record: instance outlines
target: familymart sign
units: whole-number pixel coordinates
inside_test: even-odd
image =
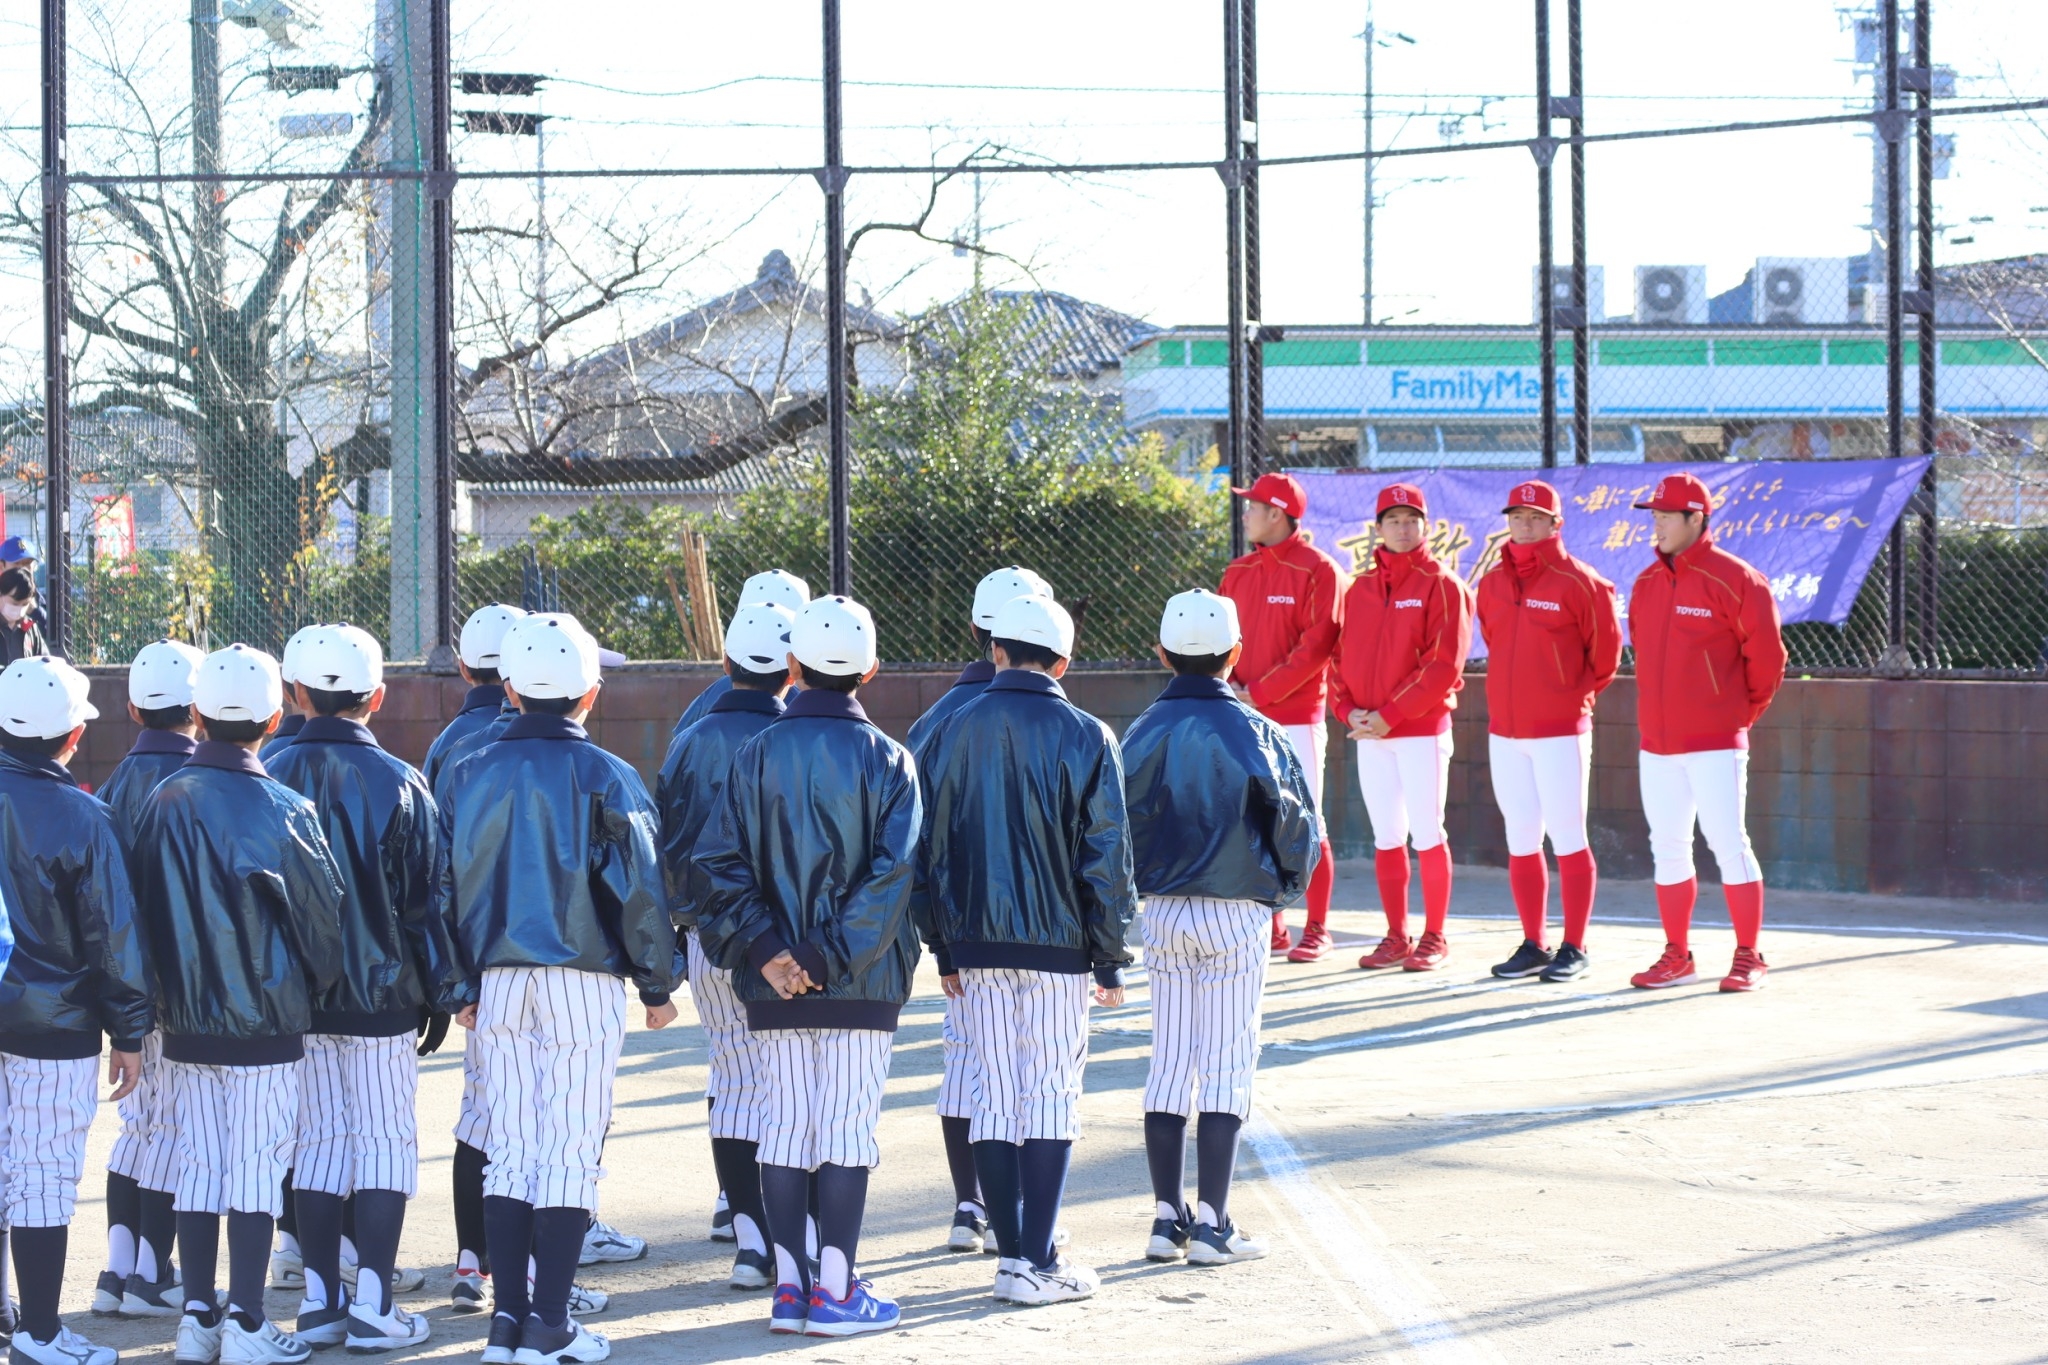
[[[1540,368],[1399,367],[1367,370],[1367,405],[1372,410],[1390,412],[1408,411],[1423,414],[1460,413],[1532,413],[1541,410],[1542,380]],[[1571,403],[1570,372],[1562,369],[1557,373],[1555,386],[1559,405]]]

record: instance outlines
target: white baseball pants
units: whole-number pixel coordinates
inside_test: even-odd
[[[758,1155],[759,1163],[815,1171],[821,1164],[874,1168],[881,1164],[876,1132],[892,1051],[894,1033],[871,1029],[804,1029],[769,1029],[756,1034],[764,1066],[761,1134]]]
[[[978,1080],[969,1141],[1000,1141],[1015,1144],[1034,1139],[1073,1140],[1079,1136],[1077,1109],[1087,1054],[1090,981],[1089,976],[1003,968],[963,968],[959,974],[964,993],[962,1019]]]
[[[963,1030],[961,1016],[964,1011],[964,1002],[947,997],[941,1032],[943,1067],[936,1109],[941,1118],[972,1119],[975,1113],[974,1096],[979,1082],[972,1049]]]
[[[40,1228],[68,1225],[74,1214],[78,1184],[83,1175],[85,1143],[97,1105],[96,1087],[99,1058],[48,1060],[0,1054],[0,1180],[4,1180],[7,1226]]]
[[[714,966],[702,951],[694,931],[687,936],[689,986],[699,1019],[707,1038],[708,1064],[707,1095],[713,1099],[709,1114],[709,1135],[714,1139],[761,1140],[763,1090],[761,1048],[747,1026],[744,1006],[733,989],[731,971]]]
[[[108,1162],[108,1171],[134,1180],[144,1189],[161,1193],[175,1192],[176,1138],[170,1115],[170,1100],[162,1055],[162,1032],[154,1030],[142,1039],[142,1077],[135,1090],[117,1104],[123,1127],[114,1144]]]
[[[481,1045],[477,1040],[474,1030],[468,1030],[465,1037],[463,1059],[463,1083],[457,1119],[452,1133],[458,1142],[480,1150],[487,1150],[489,1138],[489,1116],[481,1088]]]
[[[1252,1084],[1258,1056],[1263,990],[1269,956],[1270,908],[1255,901],[1176,896],[1151,898],[1146,902],[1142,928],[1151,995],[1153,1049],[1144,1099],[1144,1111],[1188,1115],[1204,1112],[1231,1113],[1244,1120],[1250,1117]]]
[[[226,1066],[166,1061],[177,1140],[178,1173],[174,1207],[181,1212],[221,1214],[232,1212],[265,1213],[275,1219],[283,1213],[282,1182],[292,1163],[299,1104],[298,1063],[252,1066]]]
[[[1327,839],[1328,833],[1322,815],[1327,737],[1326,723],[1320,719],[1313,724],[1283,726],[1283,730],[1303,767],[1306,780],[1312,795],[1319,836]]]
[[[293,1188],[345,1197],[360,1189],[397,1191],[410,1198],[416,1194],[418,1158],[416,1107],[419,1063],[412,1034],[383,1037],[307,1034],[300,1070],[300,1098],[293,1169]]]
[[[1363,739],[1355,742],[1359,783],[1371,824],[1375,847],[1382,850],[1402,849],[1411,841],[1417,852],[1443,844],[1448,837],[1443,821],[1447,798],[1448,773],[1453,753],[1453,735],[1448,730],[1438,735],[1382,739]]]
[[[1508,853],[1517,857],[1541,853],[1546,831],[1554,854],[1563,857],[1588,848],[1587,819],[1591,756],[1591,733],[1533,739],[1515,739],[1489,734],[1489,764],[1493,789],[1503,817]]]
[[[1726,886],[1760,881],[1763,877],[1746,829],[1746,781],[1749,756],[1747,750],[1727,749],[1675,755],[1640,753],[1639,778],[1652,849],[1655,882],[1663,886],[1684,882],[1696,876],[1693,852],[1695,820],[1705,836]]]
[[[625,984],[615,976],[557,967],[490,968],[483,973],[474,1040],[480,1044],[481,1093],[489,1116],[485,1194],[524,1201],[536,1207],[595,1209],[604,1141],[611,1117],[614,1078],[623,1043],[626,1003]]]

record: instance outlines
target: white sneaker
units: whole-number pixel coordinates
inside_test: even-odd
[[[207,1326],[196,1316],[188,1312],[181,1316],[176,1336],[175,1357],[176,1365],[213,1365],[221,1359],[225,1315],[212,1326]]]
[[[1268,1248],[1242,1232],[1234,1223],[1227,1221],[1221,1229],[1206,1223],[1199,1223],[1191,1230],[1186,1251],[1186,1259],[1189,1265],[1212,1267],[1264,1258],[1268,1253]]]
[[[605,1291],[578,1284],[572,1284],[568,1300],[568,1308],[572,1317],[598,1315],[609,1309],[609,1294]]]
[[[220,1344],[219,1359],[222,1365],[297,1365],[310,1359],[312,1347],[267,1319],[254,1331],[249,1331],[236,1322],[233,1312],[225,1315]]]
[[[602,1263],[626,1262],[641,1259],[647,1255],[648,1245],[645,1239],[621,1233],[602,1221],[593,1220],[584,1238],[578,1264],[584,1266]]]
[[[1035,1306],[1089,1298],[1100,1288],[1100,1278],[1094,1270],[1076,1265],[1061,1255],[1052,1267],[1041,1269],[1024,1262],[1012,1275],[1011,1302]]]
[[[429,1324],[423,1316],[405,1311],[394,1303],[389,1314],[380,1315],[361,1305],[353,1306],[348,1320],[346,1346],[350,1353],[375,1353],[425,1342],[430,1334]]]
[[[415,1268],[395,1267],[391,1273],[391,1293],[396,1294],[412,1293],[423,1287],[426,1279],[425,1272]],[[343,1259],[340,1263],[340,1276],[351,1297],[355,1296],[360,1269],[357,1263]]]
[[[994,1298],[1003,1302],[1014,1302],[1014,1278],[1018,1271],[1030,1269],[1028,1260],[1021,1258],[999,1258],[992,1293]]]
[[[273,1289],[305,1289],[303,1257],[295,1242],[289,1246],[280,1246],[271,1253],[269,1275],[269,1287]]]
[[[116,1365],[118,1354],[113,1348],[98,1345],[60,1324],[59,1331],[50,1342],[38,1342],[25,1330],[15,1332],[10,1340],[12,1358],[16,1361],[33,1361],[40,1365]]]
[[[562,1330],[546,1328],[537,1316],[529,1315],[521,1329],[521,1344],[514,1357],[514,1365],[587,1365],[608,1359],[610,1353],[609,1338],[589,1331],[571,1316]]]
[[[733,1214],[726,1193],[721,1189],[714,1205],[709,1236],[711,1240],[725,1242],[737,1242],[737,1236]]]
[[[349,1314],[353,1306],[351,1295],[344,1291],[333,1305],[302,1298],[292,1334],[307,1347],[329,1347],[341,1344],[347,1335]]]

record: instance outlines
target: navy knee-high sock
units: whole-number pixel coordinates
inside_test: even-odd
[[[758,1144],[740,1139],[714,1138],[711,1142],[714,1169],[735,1220],[735,1229],[738,1236],[738,1219],[747,1218],[756,1232],[765,1241],[767,1234],[767,1221],[762,1202],[760,1167],[758,1161]]]
[[[549,1327],[564,1327],[568,1317],[568,1301],[578,1260],[591,1216],[588,1210],[563,1206],[534,1209],[533,1234],[535,1270],[532,1310]]]
[[[276,1221],[275,1225],[277,1229],[297,1239],[298,1233],[292,1176],[293,1172],[288,1169],[283,1176],[281,1183],[283,1212]]]
[[[217,1300],[216,1283],[220,1230],[220,1216],[208,1213],[179,1212],[175,1214],[176,1237],[183,1263],[181,1292],[188,1311],[194,1311],[210,1326],[216,1321]]]
[[[941,1116],[940,1120],[948,1165],[957,1205],[971,1204],[982,1207],[979,1183],[970,1136],[971,1119]]]
[[[1199,1114],[1197,1125],[1198,1199],[1213,1212],[1216,1228],[1228,1226],[1228,1201],[1233,1177],[1242,1120],[1233,1114],[1213,1111]]]
[[[996,1235],[1000,1256],[1016,1260],[1023,1256],[1023,1190],[1020,1161],[1021,1150],[1017,1144],[985,1139],[972,1144],[978,1178],[991,1231]]]
[[[481,1271],[489,1274],[491,1263],[488,1255],[484,1208],[484,1180],[488,1159],[481,1149],[457,1142],[453,1160],[453,1211],[458,1244],[458,1264],[462,1252],[474,1255]]]
[[[380,1314],[389,1313],[391,1279],[402,1234],[407,1202],[405,1195],[399,1191],[368,1189],[359,1191],[350,1199],[356,1210],[356,1225],[352,1237],[357,1247],[359,1270],[356,1296],[372,1311]]]
[[[162,1283],[173,1278],[172,1249],[176,1231],[176,1216],[173,1193],[146,1189],[140,1190],[140,1210],[136,1270],[152,1283]]]
[[[826,1291],[841,1303],[849,1297],[857,1263],[856,1259],[869,1182],[869,1168],[824,1164],[818,1170],[816,1183],[819,1198],[818,1229],[822,1278]],[[835,1251],[843,1261],[843,1265],[831,1255]]]
[[[343,1289],[339,1270],[341,1241],[343,1234],[344,1201],[342,1196],[299,1188],[293,1191],[293,1205],[297,1215],[298,1236],[306,1278],[305,1299],[326,1306],[338,1306]]]
[[[522,1322],[531,1309],[526,1267],[534,1242],[535,1209],[531,1204],[504,1196],[486,1196],[483,1200],[486,1237],[492,1264],[505,1267],[504,1272],[494,1275],[496,1311]]]
[[[107,1271],[124,1279],[135,1272],[137,1250],[140,1242],[141,1188],[133,1178],[108,1170],[106,1178],[106,1203],[109,1249]]]
[[[806,1297],[812,1288],[805,1245],[812,1176],[804,1169],[763,1163],[760,1167],[760,1179],[769,1240],[777,1262],[778,1284],[795,1284]]]
[[[1072,1143],[1064,1140],[1032,1139],[1022,1143],[1020,1150],[1020,1171],[1022,1195],[1022,1254],[1031,1259],[1034,1266],[1047,1267],[1054,1263],[1053,1241],[1070,1164]]]
[[[227,1217],[227,1234],[229,1254],[230,1308],[244,1317],[244,1327],[252,1329],[265,1322],[264,1293],[275,1221],[267,1212],[249,1212],[230,1210]]]
[[[1174,1209],[1173,1217],[1179,1218],[1185,1208],[1184,1182],[1187,1118],[1183,1115],[1148,1110],[1144,1116],[1144,1135],[1150,1179],[1156,1203]]]
[[[51,1227],[12,1227],[9,1235],[19,1303],[18,1325],[40,1343],[54,1340],[60,1327],[59,1309],[68,1240],[68,1226],[62,1225]]]

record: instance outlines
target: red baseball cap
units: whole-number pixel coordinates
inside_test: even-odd
[[[1710,514],[1712,507],[1711,496],[1702,481],[1690,474],[1674,473],[1662,477],[1648,500],[1634,504],[1635,509],[1672,512],[1696,511]]]
[[[1248,488],[1234,488],[1230,491],[1236,496],[1276,507],[1298,522],[1304,514],[1307,502],[1305,490],[1296,479],[1285,473],[1274,472],[1262,475]]]
[[[1428,513],[1423,491],[1416,485],[1404,483],[1394,483],[1383,488],[1378,495],[1376,511],[1376,521],[1392,509],[1399,507],[1410,508],[1426,518]]]
[[[1516,485],[1510,494],[1507,506],[1502,509],[1504,513],[1520,508],[1530,508],[1547,513],[1553,517],[1562,517],[1561,501],[1557,490],[1551,485],[1540,480],[1529,480]]]

